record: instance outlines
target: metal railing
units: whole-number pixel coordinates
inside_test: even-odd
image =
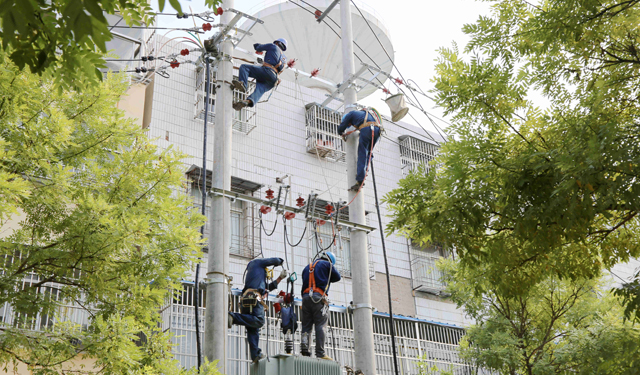
[[[410,318],[395,319],[396,339],[401,374],[418,374],[418,364],[421,360],[430,367],[434,366],[443,370],[451,370],[454,374],[465,375],[473,373],[474,368],[459,358],[458,351],[459,340],[464,333],[463,329],[451,326],[435,324]],[[193,303],[193,286],[185,283],[185,289],[182,294],[188,298],[170,300],[163,312],[163,330],[171,330],[175,335],[173,339],[175,356],[186,369],[196,365],[194,308]],[[325,352],[343,366],[347,365],[353,367],[355,363],[355,346],[352,316],[343,307],[331,306],[329,324],[326,328]],[[244,327],[234,325],[228,332],[228,357],[227,368],[229,374],[248,375],[251,363],[245,338],[246,334]],[[374,314],[374,342],[376,354],[377,373],[381,375],[394,375],[390,336],[388,332],[388,318],[381,314]],[[284,352],[284,342],[279,323],[273,308],[271,300],[265,326],[260,331],[260,346],[265,354],[273,355]],[[237,312],[238,290],[234,290],[231,297],[233,310]],[[300,328],[294,338],[294,352],[299,354]],[[201,303],[201,332],[204,332],[204,303]],[[300,318],[300,301],[296,300],[295,311]],[[312,346],[316,336],[312,334]]]
[[[308,153],[316,154],[328,160],[339,162],[346,162],[346,143],[342,140],[337,131],[341,121],[341,115],[339,112],[323,107],[316,103],[306,104],[306,144]]]
[[[430,171],[430,167],[429,162],[436,157],[439,149],[439,146],[430,143],[410,136],[401,136],[399,138],[401,162],[402,164],[402,170],[403,176],[408,175],[412,170],[416,169],[418,165],[423,164],[428,172]]]
[[[232,126],[233,130],[246,135],[250,133],[257,125],[256,106],[251,107],[246,107],[239,111],[233,111],[233,122]],[[195,98],[195,111],[194,118],[204,120],[205,84],[205,68],[198,68],[196,75]],[[215,117],[215,109],[216,97],[215,93],[216,81],[216,72],[212,70],[210,80],[210,93],[208,109],[208,118],[213,125]],[[233,101],[245,100],[248,96],[255,88],[255,83],[249,81],[247,89],[244,93],[234,89],[233,92]],[[238,77],[234,77],[236,80]]]

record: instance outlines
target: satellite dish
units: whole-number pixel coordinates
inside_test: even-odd
[[[342,47],[340,35],[340,5],[336,6],[322,23],[316,22],[315,8],[323,11],[333,2],[329,0],[305,0],[305,2],[295,0],[282,2],[262,8],[251,15],[265,21],[251,29],[252,35],[244,38],[238,47],[253,52],[253,43],[270,43],[279,38],[285,38],[288,42],[288,48],[285,54],[288,59],[297,58],[295,68],[310,74],[314,69],[319,69],[319,74],[314,78],[298,75],[297,79],[300,85],[332,92],[337,84],[343,82],[342,55]],[[357,4],[364,17],[352,6],[352,24],[354,40],[355,70],[360,68],[360,60],[372,66],[379,66],[385,73],[390,73],[393,66],[394,51],[388,31],[374,11],[363,4]],[[374,92],[378,89],[372,85],[367,85],[358,94],[358,101]],[[281,77],[292,81],[296,79],[295,72],[285,70]],[[388,78],[380,73],[374,81],[380,85]],[[366,71],[362,78],[370,79],[376,72]],[[370,31],[368,23],[374,31],[376,35]],[[365,85],[360,80],[359,85]]]

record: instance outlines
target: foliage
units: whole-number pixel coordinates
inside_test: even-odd
[[[575,280],[596,277],[601,271],[640,255],[640,232],[638,226],[640,207],[640,127],[638,121],[640,114],[640,1],[560,0],[544,1],[537,5],[521,0],[494,1],[493,14],[463,28],[472,40],[462,52],[455,46],[440,51],[435,82],[436,101],[453,120],[449,140],[440,150],[434,177],[419,172],[407,178],[386,198],[396,214],[388,231],[400,230],[415,240],[447,242],[456,251],[465,267],[487,266],[486,273],[504,293],[517,295],[552,275]]]
[[[72,361],[83,357],[96,358],[95,371],[106,373],[172,373],[178,371],[170,356],[170,345],[167,335],[157,331],[160,307],[169,296],[169,290],[180,287],[180,282],[199,252],[201,215],[192,210],[189,198],[183,193],[182,155],[176,152],[157,149],[140,129],[115,106],[127,88],[125,77],[111,75],[99,86],[81,91],[59,90],[36,75],[15,66],[5,54],[0,54],[0,177],[0,306],[11,305],[13,312],[3,312],[14,319],[13,324],[0,323],[0,364],[24,362],[38,373],[58,372]],[[89,316],[82,326],[62,323],[73,312],[76,317]],[[20,226],[12,231],[8,225],[12,223]]]
[[[492,286],[493,282],[484,275],[485,268],[467,269],[450,260],[441,263],[451,297],[476,322],[468,328],[461,342],[461,357],[479,367],[502,374],[518,374],[537,375],[570,373],[577,374],[635,374],[640,360],[640,329],[623,320],[623,312],[618,300],[608,292],[602,292],[596,279],[571,281],[551,277],[540,282],[523,294],[515,297],[506,296]]]
[[[437,366],[430,363],[427,358],[426,354],[419,358],[419,362],[417,364],[418,371],[418,375],[453,375],[453,370],[442,370]]]
[[[120,14],[129,26],[145,24],[149,25],[154,22],[154,15],[149,0],[0,0],[0,48],[9,54],[11,60],[21,69],[28,66],[35,74],[47,73],[48,78],[66,87],[89,83],[95,83],[103,77],[97,68],[105,66],[102,54],[107,52],[106,43],[113,37],[108,22],[104,14]],[[179,0],[169,0],[170,4],[178,13],[182,12]],[[205,0],[206,5],[214,7],[222,0]],[[165,0],[159,0],[160,12],[164,8]]]

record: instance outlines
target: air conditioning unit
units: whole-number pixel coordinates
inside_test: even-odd
[[[251,365],[250,370],[250,375],[341,375],[341,368],[338,362],[296,355],[279,354],[261,360],[256,364]]]

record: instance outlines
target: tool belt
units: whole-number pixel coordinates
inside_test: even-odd
[[[240,305],[245,308],[249,308],[251,312],[253,308],[259,303],[264,307],[267,308],[266,304],[263,300],[261,296],[256,289],[247,289],[242,295],[240,299]]]
[[[278,77],[281,73],[281,71],[279,72],[278,73],[277,66],[280,66],[282,62],[281,61],[278,65],[274,66],[266,62],[263,62],[263,66],[272,69],[276,74]]]
[[[365,122],[356,128],[358,129],[356,130],[360,130],[370,126],[375,126],[380,128],[381,130],[382,128],[382,126],[376,122],[372,121],[370,122]]]

